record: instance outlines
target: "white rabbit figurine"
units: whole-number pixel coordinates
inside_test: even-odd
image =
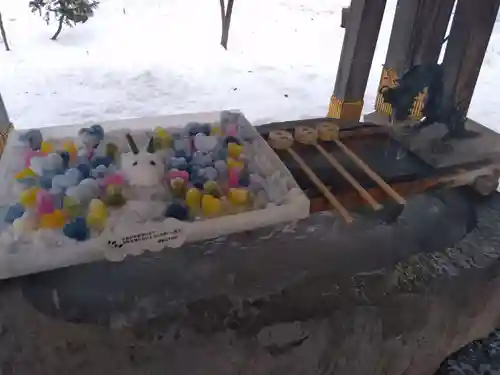
[[[142,187],[147,188],[158,187],[159,185],[163,185],[164,169],[164,163],[160,154],[155,153],[154,138],[150,138],[146,151],[140,151],[131,135],[127,134],[126,136],[132,152],[126,152],[121,155],[121,165],[122,171],[130,186],[135,187]]]

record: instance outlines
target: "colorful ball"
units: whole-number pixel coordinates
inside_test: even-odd
[[[5,222],[10,223],[12,224],[16,219],[21,218],[25,211],[24,205],[17,203],[11,206],[10,206],[8,210],[4,219]]]
[[[189,217],[189,213],[188,208],[184,205],[180,203],[171,203],[167,208],[165,213],[165,217],[169,217],[174,218],[181,221],[187,221]]]
[[[85,241],[89,236],[89,230],[87,226],[86,220],[82,217],[77,217],[73,219],[68,223],[63,226],[63,234],[69,238],[73,239],[77,241]]]

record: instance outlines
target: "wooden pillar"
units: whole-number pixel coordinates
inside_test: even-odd
[[[382,73],[379,88],[383,86],[394,87],[397,78],[414,65],[433,63],[438,61],[447,28],[455,0],[398,0],[385,64]],[[390,104],[384,103],[382,96],[377,93],[376,111],[390,115],[392,111]],[[412,114],[413,118],[419,118],[424,96],[420,95],[415,104]]]
[[[500,0],[458,0],[454,18],[450,32],[443,63],[445,78],[445,90],[444,97],[446,109],[459,106],[465,116],[468,110],[483,61],[499,9]]]
[[[1,93],[0,94],[0,130],[2,129],[4,125],[10,124],[10,122],[5,105],[4,104]]]
[[[2,98],[1,93],[0,94],[0,157],[3,152],[10,130],[13,128],[8,116],[6,108]]]
[[[346,29],[333,95],[330,102],[328,117],[358,121],[362,112],[364,96],[382,20],[387,0],[352,0],[349,8],[343,12],[343,23]]]

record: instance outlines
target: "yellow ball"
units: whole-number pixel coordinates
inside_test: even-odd
[[[107,205],[111,207],[118,207],[124,205],[126,202],[125,198],[123,194],[123,190],[121,186],[115,185],[109,185],[106,190],[105,194],[104,199]]]
[[[238,159],[242,153],[243,151],[243,146],[236,143],[229,142],[227,146],[228,156],[234,159]]]
[[[64,142],[63,147],[64,151],[68,152],[71,158],[73,158],[76,156],[77,152],[77,148],[74,142],[72,141],[66,141],[68,142]]]
[[[88,214],[86,220],[89,227],[95,230],[101,230],[105,227],[107,219],[107,210],[105,204],[99,199],[92,199],[89,205]]]
[[[204,191],[207,195],[208,194],[212,195],[216,197],[220,197],[222,195],[222,191],[218,183],[214,181],[210,180],[206,182],[205,182],[203,186]]]
[[[228,168],[232,168],[243,169],[244,167],[244,163],[240,161],[230,157],[227,160],[227,164]]]
[[[202,197],[201,206],[203,215],[207,217],[215,217],[221,214],[222,208],[221,200],[212,196],[213,195],[205,195]]]
[[[103,230],[106,224],[107,218],[108,217],[100,215],[97,213],[89,213],[86,218],[87,225],[91,228],[95,230],[99,231]]]
[[[43,153],[48,153],[46,154],[53,152],[53,147],[51,143],[49,142],[42,142],[41,145],[40,151]]]
[[[92,199],[89,204],[89,208],[88,206],[89,211],[102,213],[106,214],[106,205],[99,199]]]
[[[15,174],[14,178],[17,179],[21,179],[29,177],[36,177],[37,175],[35,172],[28,168],[26,168],[22,170]]]
[[[186,194],[185,201],[188,207],[193,210],[197,210],[200,209],[201,203],[202,195],[200,190],[196,188],[191,188],[187,190]]]
[[[83,209],[80,204],[73,199],[73,198],[66,196],[63,200],[63,208],[68,217],[74,217],[82,215],[83,211]]]
[[[27,208],[30,207],[34,207],[36,203],[36,198],[37,194],[40,190],[40,188],[38,187],[31,187],[21,192],[21,193],[19,197],[19,201],[23,206]]]
[[[155,140],[155,144],[160,146],[162,149],[167,148],[169,148],[172,144],[172,138],[170,134],[164,129],[160,127],[158,127],[154,129]]]
[[[42,215],[40,218],[40,226],[41,228],[50,229],[59,229],[63,227],[65,225],[66,221],[66,217],[65,213],[61,210],[54,210],[53,212],[46,214]]]
[[[210,135],[214,136],[221,135],[222,135],[222,131],[220,127],[212,127],[210,133]]]
[[[241,188],[230,188],[228,196],[229,200],[232,204],[239,205],[243,205],[247,203],[249,199],[249,192],[247,189]]]

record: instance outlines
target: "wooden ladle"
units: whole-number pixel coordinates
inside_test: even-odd
[[[374,210],[380,210],[383,206],[376,201],[369,193],[366,189],[364,189],[354,177],[341,165],[339,161],[322,146],[318,143],[319,131],[311,127],[299,126],[294,131],[295,138],[298,142],[314,146],[327,160],[339,174],[343,176],[360,195]],[[331,129],[321,128],[322,134],[322,138],[328,141],[338,139],[338,129],[330,128]]]
[[[301,157],[292,148],[294,141],[293,135],[290,132],[282,130],[278,130],[269,132],[268,141],[271,147],[278,150],[286,150],[298,164],[303,171],[321,192],[334,208],[338,210],[341,215],[347,223],[351,223],[353,219],[351,215],[323,183],[320,179]]]

